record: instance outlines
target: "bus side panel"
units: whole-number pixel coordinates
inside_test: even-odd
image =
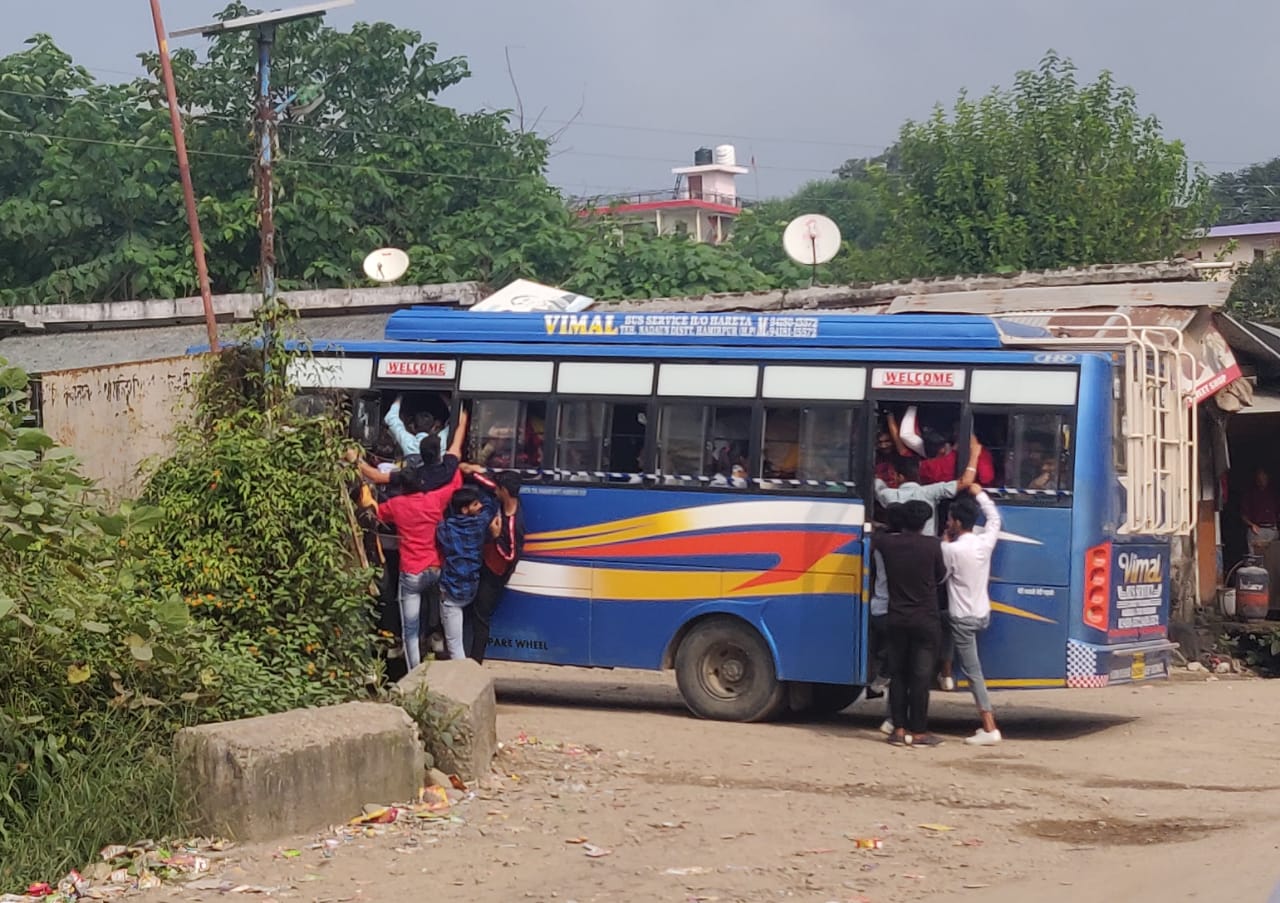
[[[1071,560],[1067,552],[1071,540],[1072,510],[1068,508],[1043,508],[997,503],[1002,522],[1000,538],[996,546],[992,563],[991,578],[992,582],[1041,586],[1065,587],[1069,585]]]
[[[757,627],[774,650],[781,678],[851,683],[858,677],[862,635],[862,503],[853,500],[644,490],[595,486],[529,486],[523,494],[528,532],[524,557],[494,621],[493,657],[558,662],[550,650],[582,649],[577,632],[586,627],[589,663],[596,666],[658,668],[671,641],[688,620],[714,612],[736,615]],[[507,647],[506,639],[538,635],[545,649]],[[521,597],[540,597],[561,603],[545,612]],[[551,631],[567,629],[571,639],[543,639]],[[566,617],[575,605],[590,616]]]
[[[1060,618],[1066,607],[1066,587],[1031,586],[992,582],[990,592],[993,610],[990,628],[979,636],[979,648],[984,674],[991,688],[1019,688],[1060,687],[1065,685],[1063,649],[1066,643],[1067,627]]]
[[[492,621],[491,633],[486,656],[498,660],[590,666],[590,606],[584,598],[565,597],[560,589],[557,594],[534,593],[508,588]]]
[[[1066,508],[1040,508],[999,503],[1002,524],[1001,535],[993,557],[990,590],[992,605],[991,627],[979,638],[984,674],[990,686],[997,688],[1028,688],[1064,685],[1064,655],[1067,632],[1064,616],[1068,609],[1069,556],[1064,553],[1070,539],[1072,511]]]

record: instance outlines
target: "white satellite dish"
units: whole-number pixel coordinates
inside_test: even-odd
[[[410,263],[408,255],[402,250],[395,248],[383,248],[374,251],[365,258],[363,265],[363,270],[369,279],[379,282],[393,282],[399,279],[406,273]]]
[[[790,258],[799,263],[815,267],[831,260],[839,251],[841,244],[841,234],[837,225],[828,217],[817,214],[806,214],[796,218],[787,225],[783,235],[783,248]]]

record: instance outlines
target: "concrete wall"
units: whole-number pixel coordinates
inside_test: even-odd
[[[1195,251],[1203,261],[1214,261],[1220,259],[1224,262],[1236,264],[1251,264],[1260,256],[1267,256],[1280,250],[1280,233],[1232,238],[1203,238],[1196,245]],[[1234,248],[1228,251],[1234,241]]]
[[[138,470],[151,459],[163,458],[173,451],[173,427],[190,415],[191,394],[188,390],[205,363],[203,358],[184,356],[141,362],[45,372],[40,381],[40,403],[44,429],[61,445],[74,449],[82,461],[84,473],[95,480],[114,497],[132,497],[140,491],[144,482]]]

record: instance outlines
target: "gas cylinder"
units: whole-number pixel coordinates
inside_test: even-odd
[[[1236,573],[1236,609],[1243,620],[1258,620],[1266,618],[1269,605],[1270,588],[1269,583],[1269,575],[1266,569],[1261,566],[1261,556],[1251,555],[1245,557],[1243,564]]]

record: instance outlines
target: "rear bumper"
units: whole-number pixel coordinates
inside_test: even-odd
[[[1067,646],[1067,667],[1066,686],[1080,688],[1095,688],[1153,679],[1169,678],[1173,651],[1178,648],[1176,643],[1163,640],[1117,645],[1097,645],[1069,640]]]

